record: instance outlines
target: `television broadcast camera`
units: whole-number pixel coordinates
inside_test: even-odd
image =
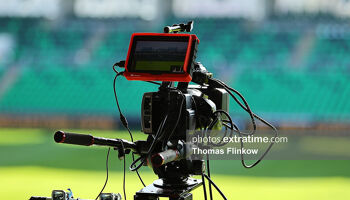
[[[117,77],[123,76],[128,80],[138,80],[160,85],[158,91],[145,93],[142,100],[141,111],[141,118],[142,132],[149,135],[147,140],[129,141],[122,139],[112,139],[97,137],[86,134],[67,133],[62,131],[57,131],[54,136],[54,142],[89,146],[98,145],[112,147],[117,150],[121,159],[132,151],[133,161],[130,166],[130,171],[136,171],[143,166],[151,166],[154,172],[160,178],[151,184],[138,191],[134,196],[134,200],[157,200],[161,197],[167,197],[171,200],[189,200],[193,199],[191,191],[203,185],[204,198],[208,199],[207,194],[205,180],[209,181],[210,200],[212,197],[212,185],[216,188],[225,200],[224,195],[210,178],[210,168],[208,159],[206,169],[204,158],[192,159],[191,154],[191,144],[186,141],[186,134],[191,131],[199,130],[203,132],[209,130],[227,128],[239,134],[254,134],[256,127],[255,119],[259,120],[276,130],[273,126],[252,112],[242,95],[221,81],[214,78],[212,73],[208,72],[202,64],[196,61],[196,57],[199,40],[196,35],[181,32],[190,32],[194,26],[192,21],[185,24],[177,24],[165,27],[163,33],[136,33],[132,34],[126,61],[121,61],[112,66],[116,74],[114,81],[114,92],[122,124],[129,132],[132,137],[127,121],[120,109],[115,86]],[[230,96],[248,113],[253,123],[253,133],[242,133],[233,122],[229,114],[229,100]],[[242,163],[247,168],[256,166],[271,147],[273,143],[271,143],[266,152],[260,159],[250,166],[245,164],[242,155]],[[124,68],[124,72],[117,72],[116,66]],[[193,179],[192,175],[201,175],[201,179]],[[134,160],[134,154],[140,156]],[[106,195],[99,194],[100,199]],[[243,103],[236,98],[237,94]],[[189,85],[190,81],[196,85]]]

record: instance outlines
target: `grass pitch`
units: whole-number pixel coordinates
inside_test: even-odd
[[[84,147],[60,144],[54,144],[52,137],[54,130],[34,129],[0,129],[0,199],[11,199],[18,200],[27,199],[31,196],[50,196],[51,190],[72,188],[75,197],[87,199],[94,199],[103,185],[105,178],[105,161],[107,149],[102,147]],[[350,183],[349,161],[264,161],[255,168],[248,170],[243,168],[238,161],[212,161],[212,168],[213,173],[212,178],[229,199],[256,199],[265,200],[284,199],[288,200],[303,199],[307,200],[350,199],[350,194],[348,190]],[[112,151],[110,159],[110,176],[105,192],[117,192],[122,193],[122,162],[117,159],[117,153]],[[133,194],[142,187],[136,175],[131,172],[127,172],[127,198],[132,199]],[[126,132],[104,131],[94,131],[94,135],[109,137],[129,138]],[[141,169],[141,174],[147,185],[157,178],[148,167]],[[194,193],[194,200],[203,199],[202,189],[198,188]],[[136,139],[144,139],[145,135],[135,134]],[[214,192],[215,199],[221,199],[218,193]],[[75,132],[89,132],[81,130]],[[126,161],[130,165],[130,158]]]

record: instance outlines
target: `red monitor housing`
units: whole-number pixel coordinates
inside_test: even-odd
[[[192,34],[180,34],[158,33],[136,33],[132,34],[126,61],[125,64],[125,70],[124,75],[127,80],[158,81],[167,81],[190,82],[192,79],[192,67],[196,57],[197,47],[199,41],[196,35]]]

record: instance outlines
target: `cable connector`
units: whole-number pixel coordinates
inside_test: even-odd
[[[207,69],[199,62],[195,63],[195,64],[192,76],[192,82],[196,83],[200,85],[208,84],[208,79],[211,78],[212,78],[213,74],[207,71]]]
[[[225,88],[225,85],[224,85],[215,79],[210,77],[209,79],[208,77],[208,84],[210,87],[217,88]]]
[[[127,120],[123,114],[120,114],[120,119],[124,127],[128,129],[128,124]]]
[[[118,72],[118,69],[117,71],[116,66],[117,66],[121,68],[125,68],[125,61],[120,61],[116,63],[115,63],[112,68],[113,68],[113,71],[118,74],[121,72]]]
[[[117,66],[121,68],[125,68],[125,60],[121,60],[123,61],[120,61],[114,64],[114,66]]]

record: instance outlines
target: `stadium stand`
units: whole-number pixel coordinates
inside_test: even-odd
[[[320,19],[318,23],[308,20],[300,20],[291,27],[291,19],[287,17],[273,20],[268,20],[258,24],[241,19],[195,19],[194,32],[200,39],[198,59],[218,77],[226,81],[244,94],[254,110],[272,120],[287,119],[293,121],[345,121],[349,119],[350,111],[350,86],[349,82],[350,68],[350,58],[348,54],[350,46],[350,27],[341,21],[335,19],[336,25],[331,26],[329,21]],[[112,88],[114,73],[111,67],[115,62],[125,58],[131,32],[155,32],[163,29],[159,26],[150,28],[141,21],[136,20],[131,23],[126,21],[74,19],[55,24],[39,19],[2,18],[0,21],[1,31],[12,34],[16,41],[15,58],[13,62],[0,68],[0,84],[11,67],[19,67],[21,72],[16,75],[14,82],[0,98],[0,109],[2,114],[34,114],[79,116],[80,115],[98,115],[117,116]],[[122,107],[128,115],[134,118],[139,118],[142,94],[147,91],[154,91],[155,87],[145,83],[124,81],[119,79],[117,88]],[[168,19],[169,24],[178,21],[185,21],[182,19]],[[235,114],[244,114],[234,109]]]

